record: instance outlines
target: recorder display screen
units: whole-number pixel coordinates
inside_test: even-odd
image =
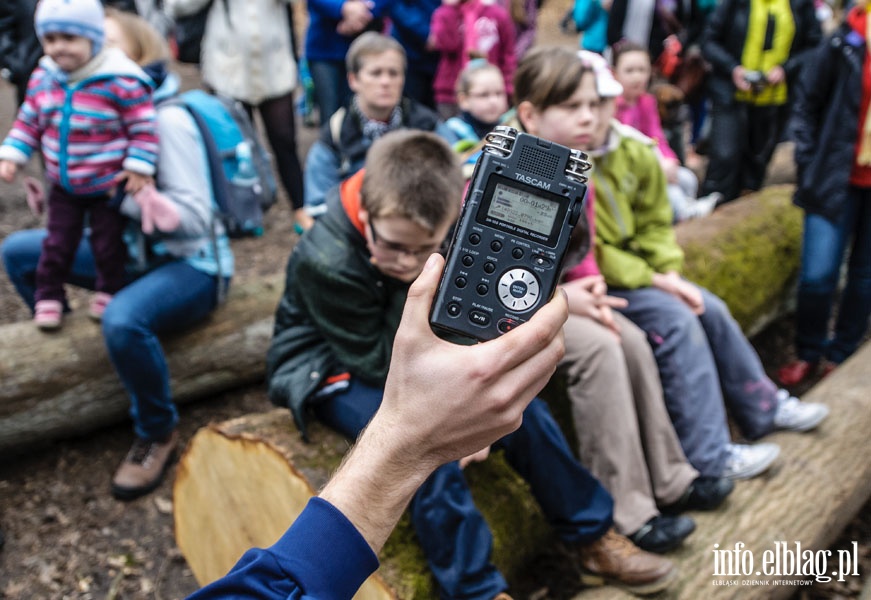
[[[502,183],[496,183],[487,211],[487,217],[541,234],[546,237],[550,236],[560,208],[560,203],[515,187],[511,187]]]

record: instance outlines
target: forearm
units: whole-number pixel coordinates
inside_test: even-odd
[[[396,433],[402,429],[394,428],[384,421],[388,419],[379,412],[362,434],[335,475],[319,495],[341,511],[357,529],[376,554],[380,551],[417,489],[429,475],[436,465],[427,465],[408,448],[403,449],[397,442],[401,436]]]

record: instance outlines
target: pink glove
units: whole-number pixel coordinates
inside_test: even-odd
[[[155,189],[151,184],[145,186],[137,193],[133,197],[141,209],[141,228],[144,233],[151,234],[155,228],[163,232],[171,232],[178,228],[180,221],[179,213],[173,202]]]
[[[25,176],[23,180],[26,196],[26,201],[30,209],[34,215],[39,216],[43,214],[45,206],[45,195],[42,183],[37,179],[31,176]]]

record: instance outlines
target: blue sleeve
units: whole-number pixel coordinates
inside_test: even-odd
[[[306,599],[331,600],[350,599],[365,580],[378,566],[378,560],[368,544],[349,520],[327,501],[314,497],[287,532],[270,548],[248,550],[227,575],[191,595],[188,600],[222,599],[301,600]]]
[[[317,213],[322,213],[325,209],[324,205],[327,192],[341,182],[340,166],[340,158],[324,143],[318,140],[310,148],[306,161],[304,177],[304,204],[306,208]]]

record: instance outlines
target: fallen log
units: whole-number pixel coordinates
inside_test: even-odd
[[[17,451],[56,439],[82,434],[125,419],[128,408],[127,396],[107,357],[100,327],[82,314],[72,314],[65,320],[63,329],[55,333],[42,333],[30,322],[0,326],[0,454],[13,450]],[[166,337],[163,341],[171,375],[171,384],[175,401],[181,403],[261,380],[264,374],[265,349],[272,335],[272,316],[284,283],[277,277],[234,287],[228,299],[204,324],[185,333]]]
[[[107,360],[99,328],[79,313],[67,319],[61,331],[50,335],[39,331],[29,322],[0,326],[0,453],[22,449],[48,441],[81,434],[126,418],[127,397]],[[678,240],[686,251],[686,276],[722,296],[745,331],[754,332],[782,313],[798,267],[801,225],[800,212],[790,205],[791,186],[776,186],[723,207],[710,217],[681,224],[677,229]],[[233,287],[228,300],[203,326],[165,339],[175,401],[182,403],[262,379],[265,371],[265,355],[271,335],[273,313],[283,286],[283,273]]]
[[[805,400],[827,402],[833,413],[817,432],[808,434],[780,433],[766,439],[781,444],[782,456],[766,475],[739,483],[723,507],[714,512],[693,514],[699,527],[679,550],[670,554],[680,567],[679,579],[661,598],[787,598],[796,587],[780,583],[804,579],[784,571],[764,573],[764,553],[782,548],[821,551],[828,547],[871,495],[871,440],[866,433],[871,426],[871,347],[870,343],[805,396]],[[315,425],[312,444],[302,444],[287,411],[279,409],[266,413],[249,415],[202,429],[195,435],[179,463],[174,488],[174,514],[177,542],[200,585],[223,575],[249,546],[268,546],[284,532],[312,494],[324,484],[349,444],[338,435]],[[470,466],[466,473],[477,503],[494,531],[494,561],[510,582],[517,581],[534,557],[555,543],[528,490],[498,455],[484,463]],[[385,547],[378,576],[370,580],[360,598],[426,599],[437,597],[406,515]],[[629,595],[611,587],[584,590],[575,600],[629,599]],[[753,557],[755,567],[743,574],[733,557],[719,554],[715,564],[715,550],[734,552],[738,543]],[[838,569],[838,556],[830,557],[824,576]],[[734,582],[730,587],[713,582]]]

